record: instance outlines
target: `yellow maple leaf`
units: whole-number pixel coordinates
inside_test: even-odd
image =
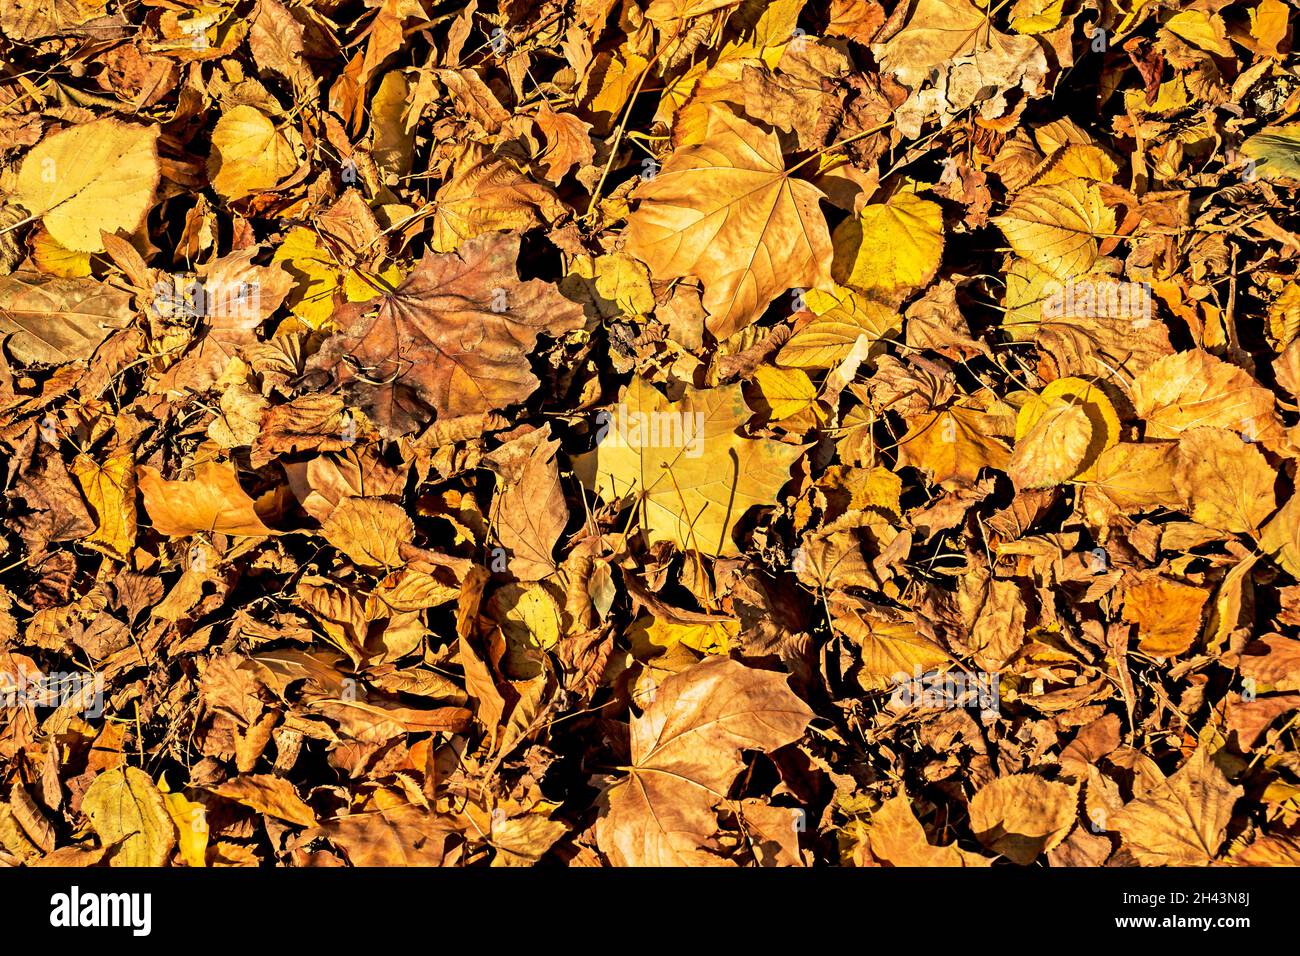
[[[652,541],[670,541],[681,549],[728,556],[740,553],[730,532],[751,506],[772,505],[780,488],[789,478],[789,469],[805,448],[772,440],[746,438],[737,431],[752,415],[739,384],[713,389],[687,388],[681,402],[670,402],[647,381],[637,377],[622,392],[619,405],[604,412],[599,445],[576,461],[583,483],[611,503],[628,499],[636,501],[642,529]]]
[[[936,484],[973,482],[984,467],[1005,471],[1011,454],[1005,444],[991,433],[992,423],[991,416],[977,409],[954,406],[943,410],[927,413],[909,421],[909,430],[899,441],[898,453],[900,465],[911,465],[929,473]]]
[[[513,163],[476,144],[467,144],[457,160],[450,175],[436,193],[431,246],[436,252],[452,252],[463,242],[485,233],[528,228],[545,219],[552,220],[565,211],[550,187],[532,180]]]
[[[101,464],[86,454],[79,455],[71,468],[98,522],[95,532],[84,540],[87,545],[98,548],[120,560],[125,560],[135,542],[137,526],[136,487],[134,457],[130,448],[124,448],[113,453]]]
[[[794,286],[807,288],[827,284],[831,253],[830,235],[819,205],[821,190],[786,172],[777,137],[720,106],[711,107],[705,141],[673,152],[661,172],[634,193],[641,203],[628,222],[625,251],[645,262],[658,281],[694,276],[703,283],[707,325],[716,338],[725,339],[757,318],[778,295]]]

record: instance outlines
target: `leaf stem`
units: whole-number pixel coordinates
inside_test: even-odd
[[[865,130],[822,148],[786,170],[786,175],[791,174],[810,162],[829,152],[871,135],[887,129],[893,125],[893,120],[891,119],[878,126],[871,129]]]
[[[36,213],[25,218],[6,227],[0,229],[0,235],[6,234],[13,230],[28,224],[40,218],[43,213]]]
[[[646,79],[662,54],[664,49],[676,39],[677,34],[675,34],[662,44],[645,66],[627,103],[610,148],[610,154],[584,214],[583,218],[589,221],[592,217],[603,186],[611,170],[632,111]]]

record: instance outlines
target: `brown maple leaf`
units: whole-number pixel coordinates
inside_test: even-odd
[[[540,332],[556,335],[581,327],[584,316],[581,306],[563,297],[552,284],[538,279],[520,280],[516,272],[520,237],[509,234],[492,234],[465,241],[455,254],[427,254],[400,287],[372,302],[343,304],[334,314],[334,322],[342,331],[329,339],[311,365],[332,372],[337,382],[355,395],[356,402],[389,436],[409,434],[432,416],[451,417],[486,413],[529,397],[539,383],[527,360]]]

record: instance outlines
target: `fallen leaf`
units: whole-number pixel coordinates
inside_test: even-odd
[[[110,850],[109,865],[118,867],[161,866],[166,863],[176,844],[175,826],[165,807],[163,796],[147,773],[133,767],[125,767],[100,773],[82,797],[82,809],[104,846]]]
[[[1074,824],[1077,816],[1077,792],[1064,784],[1048,781],[1030,772],[996,778],[976,792],[970,801],[971,827],[984,846],[1025,867],[1061,843]]]
[[[637,378],[624,390],[618,405],[604,413],[602,439],[594,450],[576,461],[582,481],[609,502],[631,499],[637,502],[640,526],[653,541],[670,540],[682,549],[731,556],[739,552],[730,532],[750,507],[772,504],[794,461],[804,452],[801,446],[742,436],[737,430],[751,415],[739,385],[709,390],[688,389],[681,403],[671,403],[645,381]]]
[[[282,778],[264,774],[246,774],[231,779],[212,789],[214,794],[240,803],[257,811],[298,826],[313,827],[317,825],[316,815],[300,797],[291,783]]]
[[[1208,597],[1207,591],[1160,576],[1151,576],[1127,591],[1124,600],[1123,619],[1137,625],[1139,632],[1139,649],[1144,653],[1159,657],[1176,657],[1188,651],[1200,631],[1202,623],[1202,610]]]
[[[402,435],[428,419],[430,409],[441,417],[485,413],[525,399],[539,384],[527,360],[540,332],[556,335],[582,326],[582,307],[563,298],[551,284],[535,279],[520,282],[515,272],[520,246],[518,237],[492,235],[464,242],[455,254],[427,254],[405,282],[373,303],[343,304],[333,318],[341,331],[327,342],[312,364],[331,371],[339,382],[355,390],[362,408],[377,424]]]
[[[791,176],[784,166],[776,137],[723,108],[710,109],[704,142],[675,151],[659,174],[638,190],[639,206],[629,222],[625,251],[647,263],[655,279],[667,280],[693,276],[703,282],[708,331],[722,340],[753,322],[776,297],[791,287],[812,287],[827,284],[832,242],[818,203],[823,194],[808,182]]]
[[[130,294],[92,279],[52,277],[26,272],[17,272],[0,278],[0,332],[12,334],[7,346],[14,356],[24,362],[60,363],[89,358],[112,330],[126,326],[132,317]]]
[[[1115,213],[1104,204],[1096,185],[1076,178],[1046,186],[1029,187],[1020,192],[1004,214],[993,219],[1018,254],[1063,282],[1087,272],[1097,260],[1099,253],[1098,237],[1115,231]]]
[[[103,252],[102,232],[134,233],[141,225],[153,202],[160,175],[158,148],[159,127],[139,127],[106,117],[52,133],[27,154],[19,170],[14,199],[41,220],[51,236],[70,251]]]
[[[274,188],[298,167],[299,159],[293,144],[275,125],[271,118],[251,105],[239,105],[222,115],[212,134],[212,150],[208,162],[208,174],[217,193],[227,200],[237,200]]]
[[[783,676],[748,668],[734,661],[714,657],[664,681],[650,706],[631,725],[631,763],[624,778],[606,792],[607,807],[596,826],[598,844],[616,866],[717,865],[725,861],[708,851],[717,823],[714,809],[743,767],[741,755],[744,750],[772,751],[796,740],[814,715],[789,689]]]
[[[924,827],[917,819],[906,794],[900,793],[884,802],[872,815],[866,834],[870,855],[876,860],[887,865],[899,867],[921,866],[928,867],[983,867],[991,865],[992,861],[975,853],[959,848],[955,843],[936,845],[929,843]]]
[[[254,507],[254,501],[241,489],[234,466],[209,460],[196,466],[194,479],[170,481],[163,479],[157,469],[147,466],[138,468],[138,485],[144,499],[145,508],[156,531],[174,537],[185,537],[199,532],[251,536],[262,536],[279,534],[264,525]]]
[[[1109,824],[1118,831],[1126,848],[1143,865],[1208,865],[1216,859],[1222,846],[1233,805],[1242,793],[1242,789],[1231,785],[1205,748],[1200,748],[1170,777],[1152,781],[1150,787],[1110,818]]]
[[[856,218],[847,220],[836,229],[833,238],[835,252],[834,273],[836,282],[895,305],[913,291],[926,285],[934,275],[941,259],[944,245],[942,211],[939,205],[909,192],[899,192],[884,203],[865,205]]]
[[[1179,444],[1178,463],[1174,478],[1175,485],[1191,504],[1192,517],[1203,524],[1231,532],[1255,533],[1276,506],[1274,489],[1276,474],[1257,449],[1232,432],[1217,428],[1195,428],[1183,434]]]

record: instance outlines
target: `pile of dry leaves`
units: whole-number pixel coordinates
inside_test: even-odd
[[[45,865],[1151,865],[1300,863],[1300,425],[1300,73],[1294,0],[885,0],[0,0],[0,434],[4,482],[0,516],[0,860]]]

